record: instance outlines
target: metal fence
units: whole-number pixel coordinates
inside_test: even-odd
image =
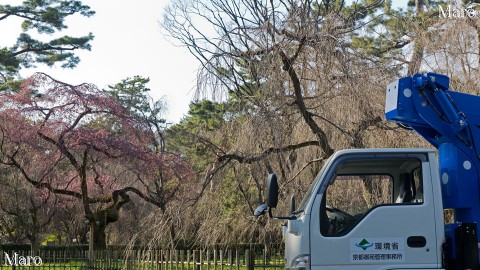
[[[33,256],[29,251],[0,251],[0,269],[12,269],[19,270],[24,269],[53,270],[74,270],[85,269],[108,270],[230,270],[253,270],[258,269],[279,270],[284,268],[284,262],[283,255],[277,252],[268,252],[264,250],[255,250],[250,249],[242,251],[238,250],[134,250],[128,251],[114,250],[96,251],[92,253],[81,250],[41,250]]]

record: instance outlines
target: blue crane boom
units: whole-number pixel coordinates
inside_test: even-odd
[[[385,110],[387,120],[394,121],[401,125],[410,127],[422,136],[438,150],[440,176],[444,209],[454,209],[455,215],[455,222],[462,223],[480,223],[480,96],[457,92],[449,90],[450,80],[448,76],[434,73],[427,73],[426,75],[418,74],[398,80],[388,85]]]

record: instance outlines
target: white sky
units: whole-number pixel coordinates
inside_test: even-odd
[[[37,71],[44,72],[59,80],[72,84],[79,84],[84,82],[93,83],[102,89],[119,82],[123,79],[137,75],[151,78],[148,86],[151,90],[151,95],[156,99],[165,97],[168,107],[164,116],[168,121],[177,123],[188,111],[188,105],[192,98],[195,85],[196,71],[199,65],[195,58],[183,47],[174,46],[161,32],[160,22],[162,18],[163,9],[169,0],[142,0],[138,1],[116,0],[82,0],[83,4],[90,6],[97,14],[88,18],[80,16],[67,20],[68,29],[62,32],[61,35],[82,36],[92,32],[95,37],[91,43],[92,51],[77,51],[81,61],[77,67],[73,69],[51,68],[41,65],[34,69],[24,69],[21,73],[22,77],[27,77]],[[8,19],[0,23],[0,45],[7,46],[13,45],[20,30],[21,20]],[[20,5],[22,0],[1,0],[2,4]]]

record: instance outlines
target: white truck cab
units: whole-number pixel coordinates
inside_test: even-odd
[[[442,246],[445,240],[441,191],[435,151],[427,149],[357,149],[336,152],[325,164],[297,209],[292,214],[284,226],[286,265],[287,269],[440,269],[442,265]]]

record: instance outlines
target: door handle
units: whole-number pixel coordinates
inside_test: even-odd
[[[407,244],[409,247],[416,248],[420,248],[425,247],[427,242],[425,237],[421,236],[411,236],[407,238]]]

